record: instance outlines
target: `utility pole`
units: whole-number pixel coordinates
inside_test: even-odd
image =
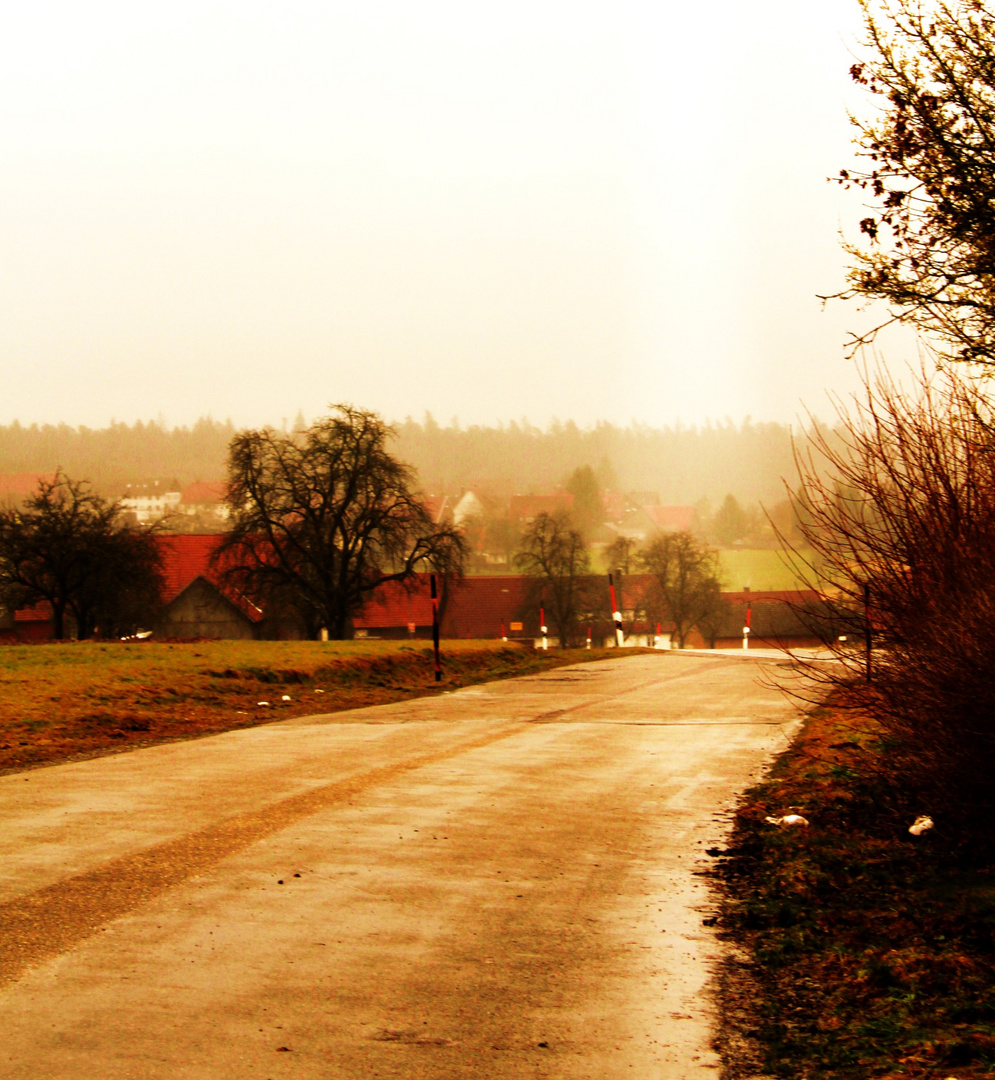
[[[440,640],[436,575],[432,573],[430,577],[430,582],[432,606],[432,626],[434,657],[434,674],[436,683],[441,681]]]

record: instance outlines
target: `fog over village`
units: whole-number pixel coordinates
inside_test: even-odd
[[[847,73],[861,25],[859,10],[840,0],[804,12],[783,0],[749,10],[723,2],[721,20],[688,8],[583,4],[564,17],[554,4],[472,12],[441,2],[415,14],[395,3],[370,13],[305,5],[290,17],[265,4],[134,11],[106,3],[87,18],[60,4],[13,15],[1,81],[8,101],[6,275],[0,281],[5,390],[0,406],[0,489],[19,497],[56,471],[170,531],[206,534],[220,527],[229,440],[242,429],[303,430],[338,402],[374,412],[398,431],[391,451],[416,470],[413,482],[441,519],[478,520],[467,571],[515,572],[516,537],[533,515],[513,512],[512,497],[557,497],[565,510],[579,469],[592,476],[601,502],[585,523],[592,570],[607,569],[604,553],[621,534],[644,543],[653,531],[646,507],[669,507],[703,542],[723,548],[723,588],[783,589],[800,583],[776,561],[770,514],[784,526],[796,473],[790,444],[861,381],[846,342],[880,320],[850,304],[819,299],[843,288],[846,260],[837,235],[857,236],[861,196],[828,179],[854,159],[846,108],[859,98]],[[915,339],[892,330],[884,338],[896,370],[917,351]],[[735,524],[714,525],[723,504]]]

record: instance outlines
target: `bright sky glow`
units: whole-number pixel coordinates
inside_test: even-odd
[[[794,420],[802,402],[824,413],[826,389],[847,394],[857,379],[842,349],[846,329],[866,324],[849,304],[822,309],[816,295],[840,288],[844,264],[837,233],[860,218],[858,202],[824,179],[852,161],[846,108],[871,108],[850,86],[847,71],[859,23],[856,0],[669,3],[302,2],[55,3],[37,0],[0,14],[0,363],[4,375],[0,421],[103,423],[156,417],[181,425],[207,414],[248,425],[319,414],[330,401],[348,400],[398,419],[430,410],[441,422],[490,423],[513,418],[695,423],[713,417]]]

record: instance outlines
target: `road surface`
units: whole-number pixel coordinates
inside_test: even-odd
[[[707,848],[723,839],[734,798],[788,742],[797,713],[769,683],[778,661],[756,657],[663,654],[600,662],[394,705],[305,718],[0,778],[0,1031],[0,1077],[221,1080],[300,1078],[680,1078],[717,1076],[706,982],[719,945],[704,923],[713,904],[703,878]]]

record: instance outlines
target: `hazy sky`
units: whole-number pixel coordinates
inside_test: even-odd
[[[515,418],[695,423],[707,418],[795,419],[801,399],[822,413],[826,388],[845,392],[855,384],[854,366],[842,356],[845,331],[861,318],[850,304],[823,310],[816,296],[842,284],[841,225],[852,233],[860,205],[824,179],[852,160],[846,106],[869,109],[846,75],[859,26],[856,0],[715,0],[710,3],[390,2],[56,3],[5,4],[0,20],[0,421],[85,423],[155,418],[182,425],[206,414],[248,425],[319,414],[330,401],[348,400],[398,419],[430,410],[441,422],[488,423]]]

